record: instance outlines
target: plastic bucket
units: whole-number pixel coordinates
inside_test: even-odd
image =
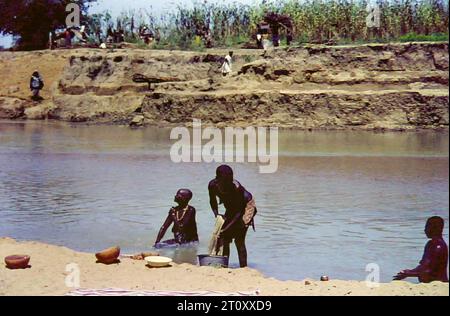
[[[220,256],[200,255],[198,255],[199,262],[200,266],[213,266],[217,267],[228,268],[229,261],[229,257]]]

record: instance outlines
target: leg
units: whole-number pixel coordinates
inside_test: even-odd
[[[33,89],[32,91],[33,97],[32,95],[32,100],[37,101],[39,97],[39,90],[37,89]]]
[[[232,240],[228,238],[223,238],[221,242],[223,247],[223,256],[228,257],[230,256],[230,244]]]
[[[246,227],[235,239],[235,243],[237,250],[239,259],[240,267],[242,268],[247,266],[247,252],[245,243],[245,239],[247,231]]]

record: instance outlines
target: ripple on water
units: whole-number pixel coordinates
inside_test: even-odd
[[[248,242],[250,266],[256,267],[267,275],[283,279],[300,279],[328,274],[335,279],[365,279],[365,266],[371,262],[379,262],[384,282],[402,268],[411,267],[419,261],[426,240],[423,233],[424,220],[431,215],[442,215],[448,221],[448,134],[417,134],[325,133],[281,132],[279,170],[275,174],[259,175],[257,166],[250,164],[232,164],[238,179],[255,195],[259,212],[256,219],[256,232],[248,230]],[[17,125],[0,123],[0,235],[61,244],[78,250],[95,251],[117,243],[126,252],[149,250],[173,202],[173,196],[179,187],[190,187],[194,193],[192,203],[196,208],[201,243],[192,249],[173,249],[166,252],[180,262],[196,262],[196,254],[205,251],[214,221],[208,202],[207,184],[214,175],[216,164],[173,164],[167,155],[170,144],[167,129],[149,129],[138,133],[125,128],[84,126],[75,128],[40,125]],[[236,253],[232,247],[232,265],[237,263]]]

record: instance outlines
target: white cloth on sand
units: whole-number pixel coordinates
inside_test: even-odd
[[[228,293],[213,291],[156,291],[134,290],[119,289],[113,288],[107,289],[76,289],[69,292],[64,295],[69,296],[257,296],[260,294],[260,290],[248,291],[240,291]]]

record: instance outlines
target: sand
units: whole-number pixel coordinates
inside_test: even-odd
[[[241,291],[252,291],[259,290],[261,296],[292,296],[325,295],[341,296],[350,295],[412,295],[445,296],[449,295],[449,285],[441,282],[434,282],[430,284],[416,284],[400,281],[383,284],[375,288],[369,288],[364,281],[352,281],[332,280],[324,282],[314,280],[292,281],[281,281],[271,278],[266,278],[259,272],[253,269],[221,269],[210,267],[200,267],[187,264],[175,264],[167,268],[148,268],[143,261],[122,258],[120,264],[105,265],[97,263],[94,254],[77,252],[67,248],[31,241],[19,242],[9,238],[0,238],[0,258],[15,254],[27,254],[31,256],[30,268],[22,270],[10,270],[2,263],[0,267],[0,295],[4,296],[27,295],[37,296],[44,295],[64,295],[75,288],[66,286],[66,280],[73,281],[69,264],[76,264],[80,271],[80,288],[93,288],[97,289],[112,288],[120,288],[130,290],[163,291],[217,291],[227,293]]]

